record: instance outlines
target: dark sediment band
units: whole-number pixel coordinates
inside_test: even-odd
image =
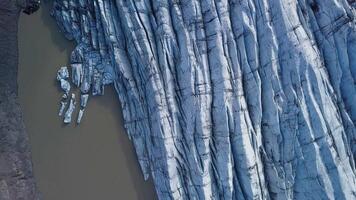
[[[12,200],[25,199],[31,200],[40,199],[36,186],[32,170],[31,156],[28,136],[25,129],[22,112],[19,104],[17,92],[18,48],[17,40],[18,20],[21,9],[18,5],[19,1],[2,0],[0,3],[0,87],[0,200]]]

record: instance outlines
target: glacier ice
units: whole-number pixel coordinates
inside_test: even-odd
[[[80,83],[82,82],[83,76],[83,71],[82,66],[83,65],[74,63],[71,65],[72,73],[72,82],[75,86],[79,87]]]
[[[77,124],[81,124],[80,123],[84,114],[85,109],[88,101],[89,95],[87,94],[82,94],[80,97],[80,108],[77,120]]]
[[[67,79],[69,78],[69,74],[68,69],[66,66],[64,66],[60,68],[57,73],[57,79],[60,83],[60,84],[61,89],[66,93],[64,94],[68,95],[71,88],[70,83]]]
[[[145,0],[138,1],[125,0],[55,0],[52,13],[64,35],[71,40],[75,40],[77,46],[71,55],[72,83],[80,89],[81,94],[104,95],[104,85],[113,84],[120,99],[126,131],[134,146],[145,179],[152,176],[159,199],[356,199],[356,172],[355,167],[356,145],[356,16],[355,1],[349,0]],[[78,122],[80,122],[85,106],[81,105]]]
[[[63,94],[60,102],[60,107],[59,114],[57,115],[62,116],[66,107],[67,103],[68,96],[67,94]]]
[[[76,102],[75,98],[75,94],[72,93],[71,96],[69,106],[66,112],[65,111],[64,119],[64,123],[67,123],[65,124],[71,123],[73,111],[75,110]]]

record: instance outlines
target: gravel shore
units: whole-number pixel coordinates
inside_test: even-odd
[[[17,88],[18,53],[17,32],[18,19],[20,14],[20,10],[16,5],[15,1],[3,0],[0,3],[0,200],[16,200],[20,199],[27,200],[31,200],[40,199],[39,194],[36,188],[35,182],[32,170],[31,155],[29,145],[29,140],[25,128],[23,120],[23,115],[18,101]]]

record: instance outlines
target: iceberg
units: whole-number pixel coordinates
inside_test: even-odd
[[[75,110],[76,102],[75,98],[75,94],[71,93],[73,94],[71,94],[70,103],[66,112],[65,111],[64,119],[64,123],[67,123],[65,124],[71,123],[73,111]]]
[[[77,119],[77,124],[81,124],[80,123],[84,114],[85,109],[88,101],[89,95],[90,94],[82,94],[80,98],[80,108]]]

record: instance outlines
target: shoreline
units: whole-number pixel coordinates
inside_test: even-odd
[[[2,59],[0,62],[0,142],[0,199],[5,200],[27,199],[31,200],[40,199],[33,174],[32,170],[31,155],[28,136],[26,132],[23,118],[23,114],[19,103],[17,78],[18,70],[18,43],[17,39],[18,27],[18,21],[21,9],[17,7],[13,1],[2,1],[0,4],[0,56]]]
[[[103,199],[107,200],[120,198],[133,199],[156,199],[155,191],[151,179],[145,182],[141,172],[133,146],[127,135],[123,125],[122,113],[117,95],[111,86],[105,87],[105,96],[95,97],[90,97],[86,112],[80,125],[73,123],[64,126],[62,118],[58,117],[59,103],[62,93],[55,78],[58,69],[64,65],[68,65],[71,52],[75,47],[74,42],[68,41],[60,31],[55,21],[49,14],[49,3],[43,3],[39,11],[28,17],[20,18],[19,27],[20,62],[19,67],[19,91],[20,101],[24,111],[25,123],[30,137],[36,181],[44,199],[59,200],[72,200],[83,199],[90,200]],[[75,113],[72,118],[77,118]]]

